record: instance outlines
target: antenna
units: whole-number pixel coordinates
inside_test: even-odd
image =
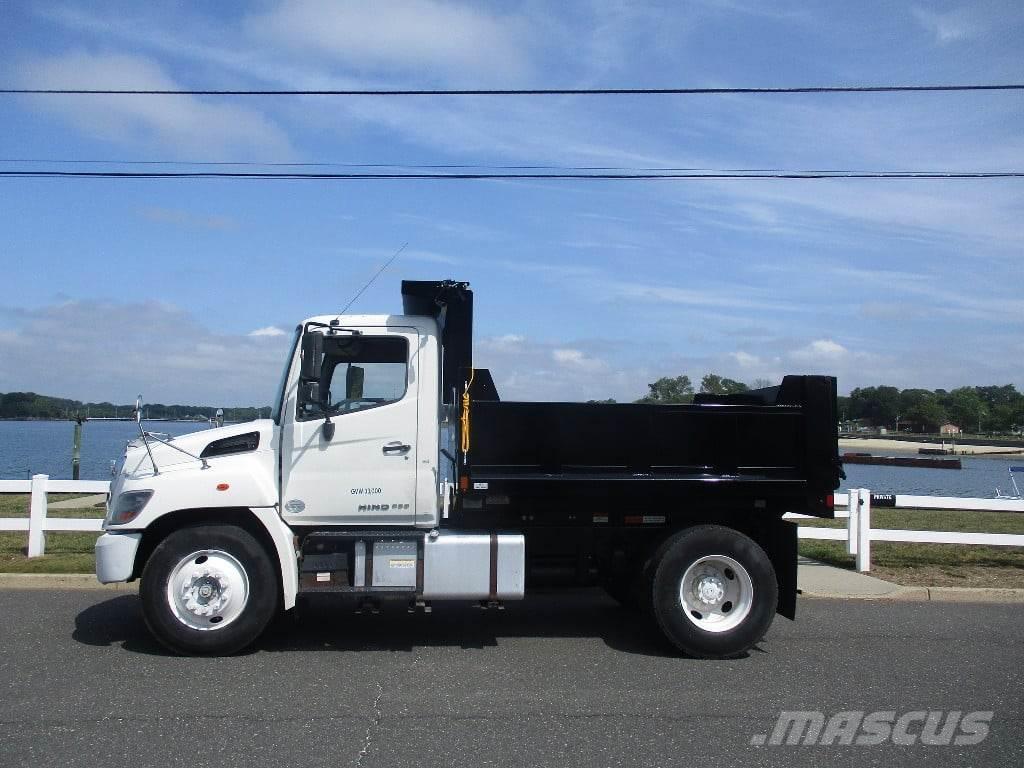
[[[408,245],[407,241],[384,263],[370,279],[355,295],[345,306],[339,314],[339,316],[344,314],[361,295],[369,288],[382,272],[386,270],[405,249]]]

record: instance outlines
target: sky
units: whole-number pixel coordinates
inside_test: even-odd
[[[475,291],[475,364],[491,369],[502,398],[531,400],[636,399],[657,377],[714,372],[751,383],[793,373],[835,374],[841,394],[868,384],[932,388],[1024,382],[1024,180],[454,181],[55,180],[2,178],[0,187],[0,391],[27,390],[84,400],[180,402],[227,406],[269,404],[294,326],[306,316],[339,311],[404,242],[407,248],[351,308],[356,313],[398,313],[401,279],[467,279]],[[1024,82],[1024,6],[1017,2],[756,2],[749,0],[465,3],[419,0],[372,3],[277,0],[251,3],[0,3],[0,83],[21,88],[254,89],[707,87]],[[1024,170],[1024,92],[938,94],[379,98],[160,96],[0,96],[0,168],[70,168],[61,160],[300,163],[997,171]]]

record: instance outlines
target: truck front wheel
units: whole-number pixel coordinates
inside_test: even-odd
[[[707,525],[684,530],[666,541],[655,558],[651,592],[653,613],[661,630],[676,647],[690,655],[703,658],[728,658],[743,654],[761,640],[770,626],[777,608],[778,588],[775,573],[767,554],[756,542],[738,531],[721,526]]]
[[[236,652],[253,642],[263,631],[277,608],[277,580],[270,560],[261,544],[248,532],[235,526],[201,525],[179,530],[169,535],[155,548],[143,571],[140,592],[145,620],[152,634],[170,650],[182,654],[224,655]]]

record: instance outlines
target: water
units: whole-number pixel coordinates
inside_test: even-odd
[[[32,474],[45,474],[57,479],[70,479],[74,423],[69,421],[0,421],[0,479],[26,479]],[[83,424],[80,471],[80,478],[84,480],[104,480],[110,478],[110,460],[119,458],[127,441],[140,435],[136,422],[116,421],[88,421]],[[167,433],[176,436],[208,428],[205,423],[189,422],[148,422],[146,426],[150,431]]]
[[[891,493],[989,498],[994,497],[996,487],[1009,492],[1007,467],[1024,464],[1024,456],[1003,458],[982,458],[962,457],[963,470],[955,470],[863,465],[847,465],[845,469],[848,476],[841,486],[843,490],[853,487],[867,488],[877,493]],[[30,474],[43,473],[55,478],[70,479],[74,423],[65,421],[0,421],[0,479],[26,479]],[[119,457],[127,440],[138,436],[138,429],[134,422],[91,421],[84,423],[80,473],[81,479],[109,479],[110,460]],[[207,428],[205,424],[193,422],[149,422],[149,429],[179,435]]]
[[[984,458],[961,456],[962,470],[870,465],[843,465],[848,478],[842,484],[841,489],[846,490],[852,487],[866,488],[875,493],[886,493],[984,498],[994,498],[997,486],[1005,493],[1012,493],[1007,467],[1024,465],[1024,454],[1015,456]],[[886,451],[885,455],[899,455],[916,456],[916,453]]]

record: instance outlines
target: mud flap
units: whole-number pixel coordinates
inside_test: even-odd
[[[777,520],[765,532],[765,537],[762,543],[771,561],[775,571],[778,585],[778,600],[777,613],[789,619],[795,619],[797,588],[798,541],[796,522]]]

